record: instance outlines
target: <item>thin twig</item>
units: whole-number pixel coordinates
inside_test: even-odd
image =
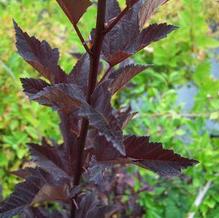
[[[126,6],[124,10],[110,23],[108,27],[106,27],[104,32],[105,34],[109,32],[122,18],[127,12],[130,8],[129,6]]]
[[[187,218],[194,218],[195,214],[197,210],[200,206],[204,199],[204,198],[206,195],[212,184],[212,182],[210,181],[208,181],[203,188],[200,189],[198,194],[194,202],[193,207],[194,207],[190,213],[189,211]]]
[[[87,53],[91,55],[91,51],[88,46],[81,33],[77,25],[78,24],[73,24],[73,26],[82,44],[87,52]]]

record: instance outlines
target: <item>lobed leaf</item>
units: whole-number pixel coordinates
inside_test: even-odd
[[[167,2],[169,0],[149,0],[145,1],[145,2],[141,8],[139,12],[139,25],[141,31],[143,29],[145,24],[153,14],[158,7],[163,4]]]
[[[153,42],[160,40],[166,37],[167,35],[168,34],[177,29],[177,27],[172,25],[169,25],[165,23],[160,23],[162,24],[153,24],[143,30],[138,36],[136,40],[133,44],[133,45],[132,49],[138,51],[142,49],[147,46]]]
[[[120,22],[115,25],[111,31],[106,34],[103,43],[102,48],[102,52],[106,61],[112,66],[120,62],[126,58],[127,54],[127,46],[131,45],[136,38],[136,34],[137,35],[139,31],[138,24],[138,17],[137,12],[138,14],[139,5],[138,7],[134,7],[130,10],[128,12],[120,21]]]
[[[62,9],[73,25],[76,25],[82,16],[86,11],[87,9],[91,4],[92,3],[88,0],[56,0],[58,4],[59,4]]]
[[[106,22],[109,22],[115,18],[120,14],[121,10],[117,0],[107,0],[106,3],[106,9],[105,18]]]
[[[44,89],[45,87],[50,86],[48,83],[43,80],[39,79],[27,78],[22,78],[20,79],[23,87],[23,91],[27,94],[27,96],[31,98],[31,97]]]
[[[80,131],[80,120],[78,117],[78,108],[72,108],[72,110],[70,114],[69,113],[59,112],[59,115],[61,119],[60,125],[59,126],[63,137],[64,143],[65,141],[66,152],[70,154],[69,155],[73,157],[73,155],[77,152],[75,147],[76,143],[76,139],[78,135],[79,137]]]
[[[113,109],[111,105],[111,98],[112,96],[108,89],[109,89],[110,82],[109,81],[105,81],[103,82],[97,86],[92,94],[91,99],[91,103],[92,107],[96,109],[97,111],[101,113],[105,116],[109,118],[112,115]]]
[[[88,88],[88,83],[90,67],[90,61],[89,56],[87,53],[80,56],[79,59],[76,64],[73,68],[71,72],[67,77],[67,82],[70,83],[76,84],[81,90],[83,92],[84,96],[87,96]],[[68,121],[69,119],[70,126],[69,128],[77,135],[81,134],[80,133],[80,119],[79,121],[77,114],[77,110],[76,112],[71,114],[71,116],[68,116]],[[62,125],[61,124],[61,129],[63,130],[65,125],[66,124]],[[68,130],[65,131],[62,131],[64,135],[66,134],[64,133],[70,131]],[[68,138],[69,138],[69,136],[65,137]]]
[[[103,163],[97,162],[94,156],[92,156],[90,161],[89,162],[87,169],[83,175],[84,179],[90,183],[97,185],[99,185],[104,182],[104,179],[105,173],[108,167],[111,166],[111,165]]]
[[[65,152],[64,149],[63,145],[61,146],[51,146],[44,141],[43,140],[42,145],[32,144],[28,144],[29,150],[30,150],[31,158],[39,167],[49,172],[53,175],[56,176],[57,180],[61,180],[65,178],[69,178],[70,177],[72,173],[70,164],[74,163],[70,163]]]
[[[87,93],[88,79],[89,78],[90,64],[89,55],[87,54],[83,54],[85,55],[82,55],[76,64],[71,72],[67,78],[67,80],[69,83],[73,83],[79,86],[84,93],[85,94]]]
[[[112,108],[111,103],[111,99],[112,95],[111,94],[108,90],[110,85],[110,80],[106,80],[99,84],[96,88],[92,95],[91,100],[91,106],[99,113],[104,117],[110,127],[112,131],[120,135],[120,139],[122,136],[122,132],[121,130],[123,126],[126,121],[129,122],[125,119],[129,119],[130,113],[129,115],[127,111],[127,116],[124,115],[120,117],[122,119],[116,119],[119,117],[115,117],[122,114],[117,113],[117,111]],[[87,147],[92,148],[91,154],[95,155],[95,156],[98,161],[111,161],[117,159],[121,157],[121,154],[115,146],[113,146],[111,141],[107,140],[105,136],[101,135],[99,135],[97,131],[91,129],[88,134]]]
[[[121,134],[122,134],[121,129],[121,128],[117,119],[115,118],[114,113],[115,111],[111,105],[111,99],[112,95],[109,90],[110,81],[108,80],[107,80],[98,85],[94,91],[91,97],[91,106],[98,112],[103,115],[111,127],[113,131],[117,132]]]
[[[54,84],[56,85],[46,87],[41,91],[30,97],[31,100],[34,100],[43,105],[52,107],[53,109],[63,111],[67,113],[73,112],[74,109],[79,107],[81,103],[85,101],[85,98],[82,92],[79,88],[79,87],[73,84],[69,84],[62,83],[58,84]]]
[[[114,94],[125,86],[129,81],[130,80],[139,73],[146,69],[149,66],[137,65],[131,64],[133,65],[128,65],[124,67],[117,69],[119,70],[114,71],[110,74],[109,79],[111,80],[110,89],[111,93]]]
[[[93,155],[94,155],[97,161],[100,162],[105,162],[109,163],[112,162],[112,164],[116,160],[121,158],[121,153],[108,141],[107,141],[106,137],[98,135],[98,133],[97,132],[93,130],[92,132],[90,129],[88,136],[86,147],[88,148],[88,152]]]
[[[43,90],[45,87],[50,86],[49,84],[42,80],[38,79],[34,79],[22,78],[21,80],[23,88],[24,91],[29,98],[32,99],[34,98],[36,94]],[[70,122],[69,129],[77,135],[79,134],[79,121],[77,115],[77,110],[76,108],[72,108],[72,113],[68,115],[69,124]],[[63,135],[65,141],[65,133],[63,123],[62,121],[60,127],[61,128]],[[65,116],[64,114],[60,113],[60,116]],[[71,134],[71,139],[73,135],[74,134]],[[62,118],[61,120],[63,120]]]
[[[76,212],[76,218],[110,218],[117,210],[117,208],[113,206],[109,206],[104,204],[98,199],[94,193],[90,192],[83,196],[82,197],[81,202],[80,200],[79,208]]]
[[[90,123],[91,126],[98,130],[98,134],[103,135],[106,139],[108,141],[112,143],[112,146],[116,148],[121,154],[121,155],[125,155],[125,151],[124,146],[122,140],[122,132],[120,129],[116,129],[116,130],[111,126],[110,125],[109,121],[100,113],[98,112],[93,108],[87,104],[83,104],[85,105],[82,105],[79,113],[80,115],[81,116],[88,119]]]
[[[127,157],[133,159],[133,163],[149,169],[163,176],[174,176],[179,174],[181,170],[182,169],[193,165],[198,163],[197,161],[185,158],[180,156],[181,155],[176,154],[171,150],[169,150],[163,149],[161,144],[159,143],[150,143],[149,141],[149,137],[148,137],[129,136],[124,138],[124,143],[126,150]]]
[[[69,217],[68,213],[67,213],[63,211],[58,211],[54,209],[51,211],[47,209],[49,208],[43,207],[30,207],[26,209],[25,209],[23,213],[22,214],[22,218],[67,218]]]
[[[29,177],[25,182],[16,185],[14,193],[4,202],[0,204],[0,217],[2,218],[6,218],[11,217],[22,212],[24,208],[29,206],[30,205],[45,183],[46,182],[42,180],[36,176],[31,176],[33,177]]]
[[[53,181],[48,173],[38,168],[35,169],[30,169],[27,171],[31,174],[27,177],[26,177],[25,181],[21,183],[16,185],[14,193],[12,193],[10,197],[6,200],[0,204],[0,217],[3,218],[8,218],[21,213],[26,208],[34,204],[50,200],[62,200],[66,198],[65,191],[62,187],[51,185],[49,184]]]
[[[169,33],[176,29],[176,27],[172,25],[168,25],[164,23],[165,24],[153,24],[148,27],[142,31],[143,32],[137,34],[133,34],[134,35],[133,37],[133,41],[126,38],[130,38],[130,35],[129,37],[125,37],[123,36],[129,34],[132,35],[132,34],[128,33],[122,33],[122,32],[119,34],[125,34],[122,36],[126,39],[122,39],[121,37],[112,39],[110,40],[115,40],[112,43],[106,42],[109,38],[107,40],[107,36],[105,43],[103,47],[103,51],[106,61],[112,66],[113,66],[123,61],[134,54],[147,46],[153,42],[154,42],[166,37]],[[128,42],[122,47],[121,39],[125,42],[130,40],[132,42]],[[118,44],[119,42],[120,40],[120,44]]]
[[[33,36],[31,37],[25,32],[22,31],[22,30],[14,20],[14,26],[16,34],[16,44],[18,52],[24,59],[26,61],[36,69],[39,73],[50,81],[50,82],[55,83],[64,82],[65,80],[65,74],[58,64],[59,57],[59,53],[58,49],[52,49],[49,44],[45,41],[40,41]]]
[[[169,33],[175,29],[175,27],[170,25],[164,24],[154,24],[145,29],[141,32],[139,29],[139,23],[138,25],[139,20],[138,13],[142,6],[142,1],[139,1],[133,6],[119,22],[115,25],[111,31],[107,33],[104,39],[102,48],[102,52],[106,61],[112,66],[113,66],[121,62],[153,42],[165,37]]]

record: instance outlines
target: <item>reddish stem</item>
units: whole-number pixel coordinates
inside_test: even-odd
[[[104,37],[104,26],[105,18],[106,4],[106,0],[98,0],[97,20],[96,23],[96,30],[93,47],[92,46],[90,57],[90,71],[89,75],[88,88],[87,101],[90,105],[91,97],[91,96],[95,88],[97,82],[98,68],[100,60],[100,56],[102,44]],[[79,137],[77,147],[78,145],[78,151],[76,169],[74,177],[74,186],[76,186],[80,184],[80,180],[83,169],[83,153],[85,145],[88,130],[89,126],[89,121],[86,119],[82,119],[82,123]],[[75,211],[76,209],[74,205],[72,205],[71,213],[71,217],[74,218],[75,216]]]

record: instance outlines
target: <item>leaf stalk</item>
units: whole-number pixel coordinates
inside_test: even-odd
[[[73,26],[82,44],[87,53],[91,55],[91,51],[88,46],[81,33],[77,25],[78,24],[73,24]]]

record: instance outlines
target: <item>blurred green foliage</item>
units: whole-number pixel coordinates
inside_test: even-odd
[[[135,120],[131,122],[127,129],[127,133],[136,133],[140,135],[150,135],[152,141],[158,141],[163,143],[168,148],[172,148],[179,153],[185,156],[197,159],[200,163],[197,167],[191,168],[186,171],[184,176],[178,179],[157,179],[157,175],[151,173],[141,169],[140,171],[146,182],[150,184],[154,187],[154,191],[150,193],[141,193],[139,200],[140,204],[145,208],[145,217],[150,218],[178,218],[189,217],[189,212],[196,212],[194,217],[203,217],[212,218],[219,217],[219,147],[218,128],[214,129],[213,124],[216,125],[219,120],[219,80],[211,74],[211,58],[213,58],[213,48],[219,47],[219,41],[213,38],[207,21],[208,17],[205,12],[204,1],[200,0],[184,0],[180,2],[180,9],[174,17],[168,17],[168,22],[176,24],[180,28],[166,39],[154,44],[136,57],[136,61],[140,63],[150,63],[154,65],[151,69],[140,75],[135,78],[132,85],[121,94],[118,103],[126,105],[130,103],[135,110],[139,112]],[[208,189],[205,196],[199,207],[194,205],[195,200],[206,186]],[[164,20],[163,15],[167,11],[157,15],[156,20]],[[167,7],[174,8],[175,1],[172,1]],[[136,189],[140,188],[141,184],[136,180]],[[167,10],[165,7],[160,10]]]
[[[212,50],[219,46],[218,42],[213,36],[209,27],[212,21],[218,22],[215,1],[191,0],[173,1],[162,7],[152,21],[167,22],[179,26],[178,30],[173,33],[166,39],[154,44],[135,56],[136,61],[143,64],[147,63],[154,64],[151,68],[135,78],[129,88],[125,89],[115,100],[115,105],[120,104],[126,106],[130,103],[134,110],[140,112],[127,128],[126,132],[131,134],[135,133],[141,135],[151,135],[151,140],[162,142],[168,148],[173,148],[177,152],[186,156],[199,160],[200,164],[196,167],[188,169],[180,178],[159,178],[154,174],[138,168],[143,179],[155,189],[151,192],[144,192],[139,195],[139,203],[145,210],[145,218],[180,218],[189,217],[189,212],[195,212],[195,217],[203,217],[212,218],[219,217],[219,142],[219,130],[209,129],[207,123],[216,124],[219,120],[219,80],[211,75],[211,68]],[[58,118],[51,110],[42,107],[28,100],[21,91],[20,77],[38,76],[35,71],[18,56],[14,44],[14,34],[12,24],[13,17],[23,29],[41,39],[46,39],[54,47],[59,47],[61,54],[61,65],[68,73],[75,62],[70,53],[84,51],[78,39],[66,17],[52,0],[40,0],[36,1],[22,0],[0,0],[0,21],[1,25],[0,32],[0,126],[0,181],[3,186],[4,195],[8,195],[17,180],[8,173],[18,168],[24,159],[28,158],[26,143],[36,141],[45,136],[60,140],[58,128]],[[79,25],[86,38],[95,22],[93,18],[95,13],[95,6],[86,13]],[[199,206],[194,205],[196,198],[207,186],[207,193]],[[142,185],[136,178],[136,190],[140,189]],[[125,0],[120,3],[124,5]]]

